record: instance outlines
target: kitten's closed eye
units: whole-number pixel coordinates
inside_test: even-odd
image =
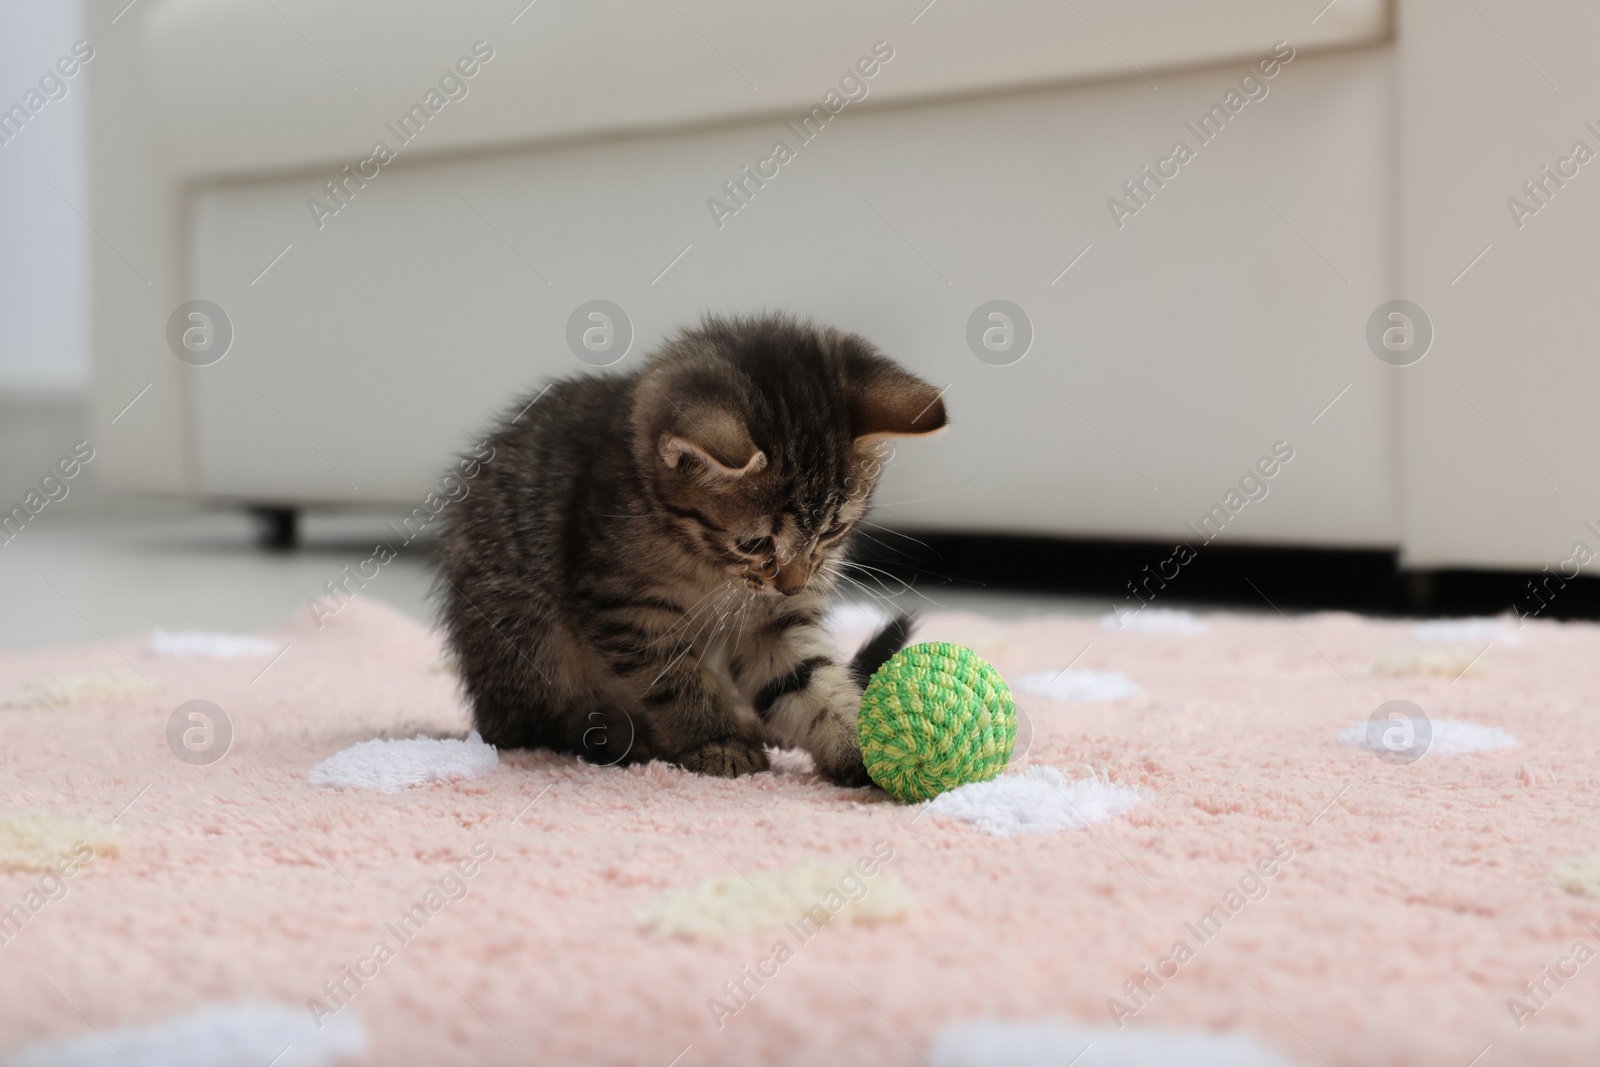
[[[735,550],[746,556],[765,558],[773,553],[774,547],[773,539],[769,536],[758,536],[745,538],[735,541],[734,546]]]

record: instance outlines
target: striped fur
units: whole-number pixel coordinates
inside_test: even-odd
[[[478,729],[489,742],[506,747],[547,747],[605,763],[664,759],[698,772],[732,776],[767,768],[766,745],[804,748],[829,779],[850,785],[867,782],[854,734],[861,687],[819,622],[839,581],[851,534],[870,503],[890,437],[932,433],[947,422],[941,395],[855,336],[769,315],[751,319],[711,319],[676,336],[632,375],[565,379],[489,438],[493,451],[469,496],[457,503],[441,544],[438,593]]]

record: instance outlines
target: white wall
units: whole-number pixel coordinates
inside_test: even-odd
[[[1281,439],[1296,450],[1292,466],[1226,530],[1229,541],[1383,546],[1396,544],[1392,383],[1363,340],[1367,314],[1393,290],[1389,250],[1391,76],[1387,48],[1296,57],[1247,110],[1119,231],[1105,204],[1122,182],[1161,156],[1251,63],[1159,74],[1159,92],[1137,77],[845,113],[807,145],[776,119],[597,142],[389,165],[319,230],[306,209],[321,172],[199,191],[191,228],[193,293],[226,309],[235,335],[225,359],[187,374],[199,490],[216,499],[319,504],[420,501],[456,452],[519,391],[590,368],[566,347],[567,316],[590,298],[616,301],[638,333],[618,371],[630,370],[670,330],[704,313],[785,308],[861,333],[947,391],[950,432],[901,449],[879,500],[892,520],[910,528],[1177,539]],[[1008,367],[979,362],[965,336],[972,310],[994,297],[1019,304],[1036,331],[1028,356]],[[782,137],[798,155],[719,230],[705,199]],[[880,76],[918,63],[909,47]]]
[[[57,396],[83,393],[88,381],[88,240],[97,238],[76,212],[87,209],[84,86],[82,76],[65,80],[67,96],[46,103],[9,142],[0,145],[0,396]],[[81,8],[68,0],[44,2],[11,1],[0,4],[0,112],[19,102],[83,34]]]
[[[1401,152],[1402,295],[1427,311],[1436,334],[1433,350],[1416,365],[1398,369],[1406,496],[1406,562],[1415,567],[1494,566],[1573,572],[1588,557],[1588,573],[1600,572],[1600,471],[1595,466],[1595,407],[1600,394],[1600,343],[1596,340],[1595,301],[1600,271],[1593,238],[1600,223],[1600,163],[1589,162],[1558,184],[1549,178],[1537,217],[1514,215],[1509,202],[1540,206],[1522,187],[1570,158],[1577,141],[1600,150],[1600,73],[1593,60],[1600,10],[1578,0],[1538,4],[1538,14],[1505,4],[1485,4],[1483,14],[1453,0],[1409,0],[1400,7]]]

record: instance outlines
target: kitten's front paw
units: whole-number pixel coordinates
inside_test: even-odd
[[[759,743],[740,737],[730,737],[701,745],[683,754],[677,762],[687,770],[697,773],[730,778],[770,770],[770,764],[764,747]]]
[[[833,765],[824,765],[819,762],[818,769],[832,783],[845,788],[861,787],[873,784],[859,752],[855,750],[846,758]]]
[[[833,784],[848,788],[873,784],[864,765],[857,735],[856,716],[859,695],[850,690],[839,694],[829,712],[818,717],[814,724],[808,747],[818,771]]]

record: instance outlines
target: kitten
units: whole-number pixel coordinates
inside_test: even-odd
[[[846,785],[868,784],[854,729],[864,677],[905,641],[909,619],[898,619],[864,649],[852,673],[820,622],[841,575],[847,544],[869,505],[891,437],[931,433],[947,424],[942,395],[857,336],[776,316],[707,320],[673,338],[634,374],[561,380],[491,435],[492,457],[450,518],[440,549],[442,613],[479,732],[497,747],[548,747],[604,763],[668,760],[692,771],[729,777],[768,769],[767,745],[804,748],[829,780]]]

